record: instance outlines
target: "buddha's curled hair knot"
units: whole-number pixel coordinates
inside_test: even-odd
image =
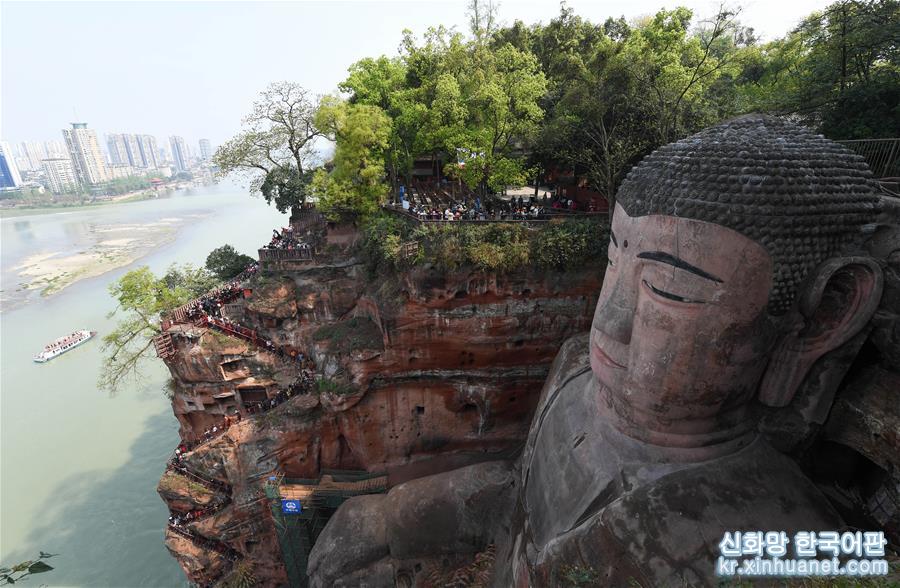
[[[873,222],[878,212],[879,202],[871,173],[861,157],[848,149],[805,128],[771,116],[749,115],[731,120],[659,149],[648,156],[632,169],[617,193],[617,200],[631,217],[653,214],[683,217],[714,223],[734,230],[762,244],[774,260],[774,283],[769,302],[769,312],[776,315],[785,313],[792,305],[799,286],[813,268],[823,261],[834,256],[858,237],[862,226]]]

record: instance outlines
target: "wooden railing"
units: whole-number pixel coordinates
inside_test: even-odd
[[[312,261],[312,248],[308,247],[304,248],[299,247],[291,249],[269,248],[262,248],[258,250],[259,258],[260,262],[267,261],[295,260],[306,261]]]

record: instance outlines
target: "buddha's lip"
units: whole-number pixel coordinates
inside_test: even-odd
[[[592,336],[592,349],[591,351],[597,360],[612,367],[620,369],[626,369],[626,367],[616,361],[603,350]]]

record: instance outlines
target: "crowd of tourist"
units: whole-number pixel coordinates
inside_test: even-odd
[[[441,205],[418,203],[412,205],[406,200],[401,201],[402,208],[422,221],[484,221],[488,220],[501,221],[519,220],[517,221],[544,219],[558,214],[575,212],[585,210],[575,200],[558,197],[551,197],[546,192],[542,198],[532,196],[526,199],[520,196],[508,199],[498,198],[486,198],[483,204],[479,197],[458,202],[445,203]],[[587,212],[594,212],[594,206],[592,201],[586,209]]]
[[[313,371],[304,367],[297,379],[286,388],[281,390],[274,396],[258,403],[253,404],[249,403],[245,403],[247,411],[250,415],[265,412],[274,408],[297,395],[306,394],[310,392],[314,383]]]
[[[292,228],[284,228],[280,231],[277,229],[273,229],[273,234],[269,243],[262,248],[265,249],[298,250],[310,251],[311,247],[309,243],[299,240],[294,237],[294,232]]]
[[[284,347],[276,344],[271,340],[262,338],[256,331],[238,324],[226,317],[218,317],[208,314],[199,316],[207,326],[211,326],[228,334],[233,335],[246,340],[274,354],[283,359],[289,359],[302,363],[306,363],[306,356],[297,349]]]
[[[201,519],[214,514],[219,511],[230,502],[230,498],[226,501],[210,507],[193,509],[186,512],[173,512],[168,519],[170,525],[178,527]]]
[[[194,321],[201,318],[205,315],[216,317],[221,316],[222,307],[241,297],[243,293],[242,282],[256,274],[258,270],[258,262],[253,262],[240,274],[228,282],[204,294],[173,312],[174,321],[185,320]]]
[[[310,392],[315,382],[314,373],[309,367],[303,367],[298,376],[293,382],[270,398],[257,402],[244,402],[247,413],[251,415],[263,413],[276,407],[293,397]],[[229,428],[242,420],[242,414],[235,409],[232,414],[223,416],[222,420],[208,428],[201,434],[199,439],[194,441],[183,441],[176,447],[171,460],[172,465],[181,465],[184,454],[194,450],[199,446],[223,435]]]

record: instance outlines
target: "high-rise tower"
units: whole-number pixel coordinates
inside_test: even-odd
[[[148,135],[138,135],[137,137],[139,150],[142,158],[145,163],[145,167],[152,169],[158,168],[160,163],[158,159],[158,150],[155,137]]]
[[[189,157],[187,147],[183,138],[179,136],[170,136],[170,143],[173,161],[178,172],[186,171],[190,168],[188,167]]]
[[[199,142],[200,151],[201,159],[204,161],[210,161],[212,157],[213,153],[211,144],[208,139],[200,139]]]
[[[64,129],[62,132],[80,184],[87,185],[94,185],[102,183],[108,180],[108,173],[95,131],[87,128],[87,123],[72,123],[72,129]]]
[[[8,143],[4,142],[0,142],[0,188],[14,188],[20,186],[22,182],[12,151]]]

